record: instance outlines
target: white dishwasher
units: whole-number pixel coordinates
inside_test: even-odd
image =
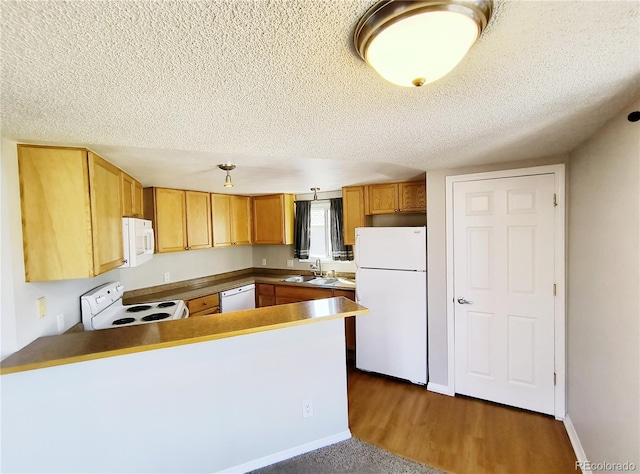
[[[220,303],[221,307],[221,313],[255,308],[255,284],[251,284],[221,292],[221,299]]]

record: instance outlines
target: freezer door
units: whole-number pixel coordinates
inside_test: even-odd
[[[427,380],[427,319],[426,272],[361,269],[357,273],[357,302],[369,309],[369,314],[356,317],[356,367],[360,369],[405,379],[415,383],[426,384]]]
[[[356,234],[355,253],[356,267],[426,271],[426,227],[379,227],[377,228],[356,228]]]

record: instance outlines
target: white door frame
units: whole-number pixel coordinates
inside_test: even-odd
[[[453,229],[453,184],[458,182],[505,178],[546,174],[555,174],[555,185],[554,192],[557,197],[557,211],[555,217],[555,269],[554,267],[556,288],[554,329],[555,333],[554,348],[555,352],[554,363],[554,368],[556,376],[556,384],[554,390],[554,414],[556,419],[563,420],[566,414],[566,310],[565,305],[566,293],[565,270],[565,164],[544,166],[451,176],[446,176],[446,238],[447,272],[447,338],[448,384],[445,392],[449,395],[455,395],[455,354],[454,321]]]

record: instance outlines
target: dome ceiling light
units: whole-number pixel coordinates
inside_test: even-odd
[[[492,0],[440,0],[418,1],[384,0],[377,3],[367,11],[357,24],[353,40],[355,48],[362,59],[372,67],[386,80],[397,85],[407,87],[419,87],[438,80],[452,70],[463,58],[480,36],[489,21],[493,5]]]

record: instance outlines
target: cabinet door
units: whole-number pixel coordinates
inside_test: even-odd
[[[364,186],[355,186],[353,187],[342,187],[343,209],[343,237],[345,245],[355,245],[355,228],[365,226],[364,193]]]
[[[134,180],[134,200],[133,217],[139,218],[143,218],[144,214],[143,188],[141,183]]]
[[[89,176],[86,150],[80,149],[40,147],[33,146],[18,145],[18,159],[22,216],[22,229],[24,256],[25,276],[26,282],[86,278],[94,276],[91,227],[91,216],[89,188]]]
[[[156,249],[158,253],[178,251],[186,250],[187,245],[186,234],[186,216],[185,191],[179,190],[160,188],[154,188],[155,215]]]
[[[251,215],[251,198],[244,196],[230,196],[231,204],[231,237],[234,245],[248,245],[252,243],[251,234],[252,236]]]
[[[293,243],[293,195],[276,194],[278,195],[270,195],[253,197],[253,244],[281,244],[288,245]]]
[[[197,249],[208,248],[212,247],[211,215],[210,194],[205,192],[185,191],[186,212],[187,226],[187,249]]]
[[[211,194],[211,201],[213,225],[213,247],[221,247],[230,246],[232,243],[231,220],[231,196],[222,194]]]
[[[352,353],[347,352],[350,359],[356,348],[356,333],[355,316],[345,317],[345,342],[347,350]],[[343,296],[355,302],[355,291],[343,290],[337,290],[333,289],[333,297]]]
[[[275,305],[275,289],[274,285],[270,284],[258,283],[256,286],[256,307],[260,307],[271,306]]]
[[[89,151],[89,175],[92,216],[92,225],[94,272],[97,275],[118,267],[123,263],[122,218],[121,219],[122,201],[121,170],[93,153]]]
[[[426,212],[426,183],[421,181],[414,182],[403,182],[399,183],[399,208],[400,212]]]
[[[122,197],[122,217],[134,217],[135,199],[136,194],[135,185],[135,181],[132,177],[125,173],[121,171]]]
[[[384,184],[376,184],[368,186],[369,194],[369,213],[373,215],[378,214],[391,214],[398,211],[398,183],[388,183]]]

